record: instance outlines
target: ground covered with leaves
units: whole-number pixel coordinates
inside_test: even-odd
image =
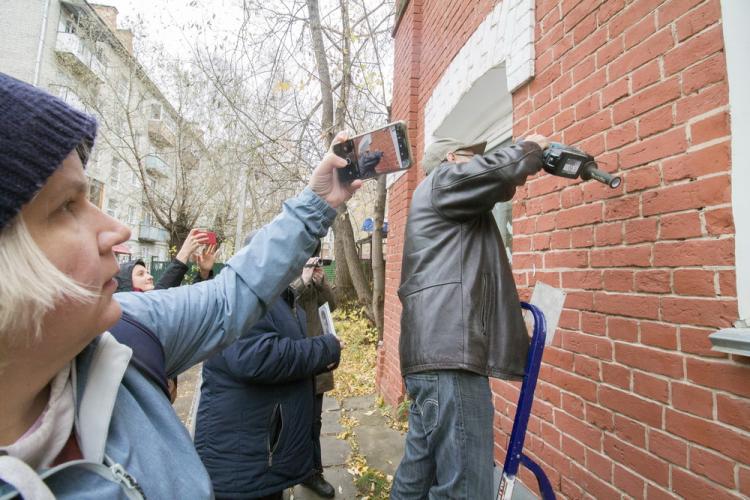
[[[329,394],[340,402],[347,398],[370,395],[375,393],[377,330],[366,317],[362,309],[350,306],[341,308],[333,313],[336,331],[344,344],[340,365],[335,373],[335,389]],[[343,430],[337,437],[348,442],[352,450],[346,464],[347,470],[353,477],[361,500],[384,500],[389,498],[390,490],[393,477],[368,465],[366,458],[361,454],[354,429],[359,425],[357,419],[343,411],[340,420]],[[398,412],[392,412],[379,397],[378,407],[390,426],[402,432],[406,431],[405,422],[399,419]]]

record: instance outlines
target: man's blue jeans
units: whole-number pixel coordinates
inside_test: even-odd
[[[406,375],[405,382],[411,404],[404,456],[396,472],[391,493],[391,500],[446,499],[492,500],[493,470],[493,407],[488,378],[471,372],[446,370]]]

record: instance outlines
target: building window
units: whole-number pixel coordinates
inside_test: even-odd
[[[117,219],[117,204],[116,200],[110,198],[107,203],[107,207],[106,212],[109,216],[114,218]]]
[[[137,222],[137,218],[136,207],[131,205],[128,208],[128,218],[127,222],[132,225],[135,225]]]
[[[92,178],[88,178],[88,200],[100,209],[102,208],[104,190],[104,186],[102,182]]]
[[[112,164],[110,172],[110,184],[114,187],[119,186],[120,174],[120,160],[117,158],[113,158]]]
[[[162,108],[160,104],[152,104],[150,107],[151,111],[150,112],[150,119],[157,120],[161,120],[162,116]]]

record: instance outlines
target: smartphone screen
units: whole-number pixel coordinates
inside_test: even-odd
[[[356,179],[372,179],[380,175],[400,171],[410,168],[413,163],[406,128],[406,123],[402,121],[390,124],[380,129],[374,130],[354,137],[344,142],[333,146],[334,153],[348,160],[347,167],[338,169],[339,179],[343,182],[350,182]]]

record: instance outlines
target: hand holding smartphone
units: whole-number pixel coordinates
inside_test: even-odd
[[[347,160],[347,166],[336,171],[340,182],[348,184],[357,179],[373,179],[380,175],[405,170],[411,167],[413,162],[407,131],[407,124],[403,120],[389,124],[384,127],[351,138],[346,141],[333,145],[332,149],[335,154]]]

